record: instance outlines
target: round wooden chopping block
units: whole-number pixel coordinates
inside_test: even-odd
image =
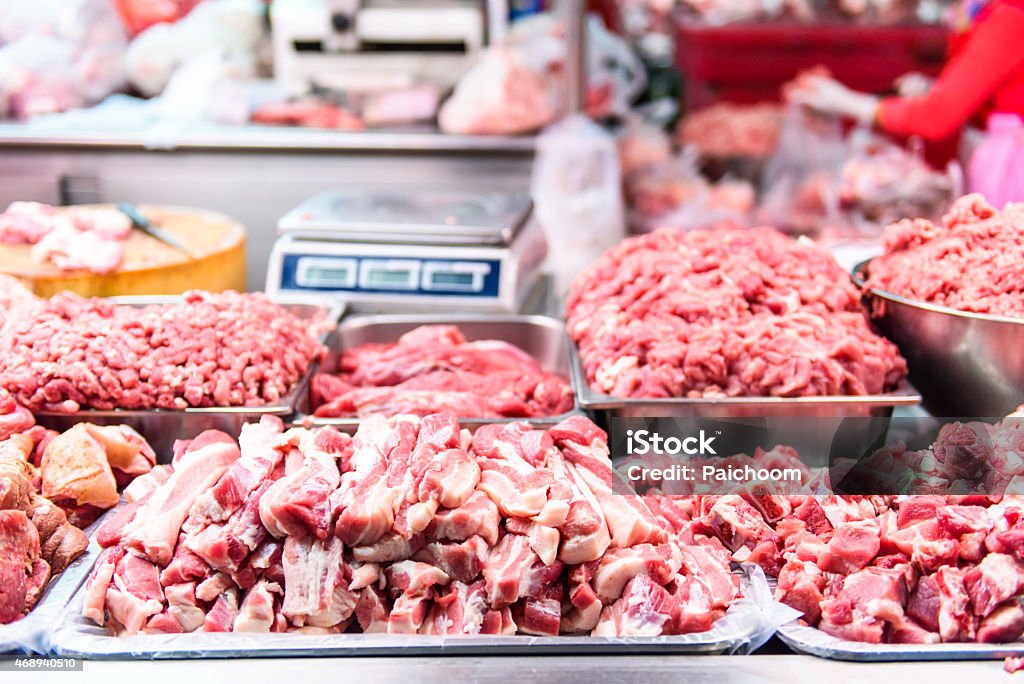
[[[169,232],[192,251],[191,257],[137,229],[133,230],[125,246],[125,259],[119,270],[111,274],[101,275],[83,271],[62,271],[51,263],[34,263],[30,258],[31,245],[0,244],[0,273],[20,278],[37,296],[48,297],[67,289],[84,296],[109,296],[178,294],[193,289],[216,291],[231,289],[244,291],[246,287],[245,227],[224,214],[189,208],[149,205],[139,205],[138,210],[155,225]]]

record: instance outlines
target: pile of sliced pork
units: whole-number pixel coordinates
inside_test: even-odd
[[[136,480],[124,493],[130,503],[106,522],[98,535],[103,552],[87,585],[83,607],[85,617],[120,634],[208,631],[335,633],[353,631],[411,634],[573,634],[653,636],[707,631],[739,596],[739,581],[730,571],[731,554],[717,538],[696,532],[690,499],[614,495],[606,435],[587,419],[574,416],[545,432],[521,423],[485,426],[472,435],[450,414],[366,418],[354,438],[330,428],[285,430],[274,418],[244,426],[239,441],[213,430],[176,446],[173,463]]]

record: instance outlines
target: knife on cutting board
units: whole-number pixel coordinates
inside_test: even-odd
[[[147,234],[181,252],[190,257],[195,257],[194,252],[173,235],[154,224],[141,214],[136,206],[130,203],[118,203],[117,209],[127,216],[138,229]]]

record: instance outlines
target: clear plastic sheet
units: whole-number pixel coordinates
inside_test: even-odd
[[[21,619],[12,623],[0,626],[0,654],[18,653],[33,654],[48,653],[48,636],[62,618],[65,609],[76,590],[88,576],[101,550],[92,538],[102,521],[103,517],[84,531],[91,538],[88,548],[58,576],[50,580],[40,600],[29,614]]]
[[[1000,644],[956,643],[926,644],[874,644],[851,641],[838,638],[794,620],[778,629],[779,637],[791,648],[798,653],[836,660],[867,662],[949,660],[990,660],[1024,656],[1024,643]]]
[[[797,612],[774,601],[761,569],[746,565],[742,571],[743,598],[735,603],[723,617],[704,633],[673,636],[616,638],[581,636],[538,637],[530,636],[429,636],[374,634],[342,634],[338,635],[201,633],[118,637],[80,617],[84,591],[77,591],[52,637],[52,651],[59,656],[98,659],[142,659],[327,656],[418,655],[605,654],[749,654],[762,645],[784,623],[793,619]]]

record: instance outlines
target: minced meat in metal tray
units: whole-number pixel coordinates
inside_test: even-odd
[[[917,644],[873,644],[845,640],[829,635],[818,629],[794,621],[779,628],[778,635],[790,648],[799,653],[834,660],[869,662],[949,660],[991,660],[1024,656],[1024,643],[998,644],[963,643]]]
[[[92,659],[172,659],[191,658],[381,656],[550,654],[555,655],[615,654],[626,655],[702,654],[713,655],[752,652],[770,638],[780,623],[792,619],[793,610],[772,601],[763,575],[746,567],[741,577],[744,594],[710,630],[695,634],[649,637],[606,637],[572,636],[544,637],[522,635],[510,636],[459,635],[449,636],[374,634],[359,633],[324,635],[285,633],[221,633],[155,634],[118,637],[80,617],[84,595],[84,582],[66,609],[51,641],[53,652],[60,657],[80,657]]]
[[[615,397],[603,394],[590,387],[576,344],[572,344],[570,351],[572,380],[577,393],[577,401],[580,408],[600,420],[612,418],[675,417],[741,418],[780,417],[866,417],[884,418],[891,416],[895,408],[901,406],[915,406],[921,402],[921,396],[907,384],[895,391],[877,395],[855,396],[772,397],[632,398]]]
[[[495,339],[517,346],[538,361],[544,371],[564,376],[572,385],[575,398],[578,389],[572,381],[570,370],[570,345],[563,321],[542,315],[456,314],[451,316],[428,315],[376,315],[354,316],[346,318],[328,338],[328,356],[322,367],[327,373],[336,370],[339,357],[343,350],[364,344],[395,343],[401,335],[422,325],[457,325],[468,340]],[[575,402],[573,411],[556,416],[524,418],[488,418],[460,417],[460,426],[472,430],[484,424],[524,420],[539,427],[555,425],[570,416],[580,414]],[[314,409],[309,401],[306,412],[301,405],[296,422],[308,426],[331,425],[346,431],[355,431],[361,420],[354,417],[327,418],[311,415]]]
[[[145,437],[157,454],[159,463],[170,463],[174,440],[192,438],[204,430],[217,429],[232,435],[238,435],[244,423],[259,421],[262,416],[271,415],[286,420],[298,411],[307,396],[310,380],[319,365],[315,360],[306,372],[286,395],[274,403],[258,406],[136,410],[120,409],[107,410],[83,409],[75,413],[43,411],[35,414],[37,422],[45,427],[59,431],[67,430],[76,424],[86,422],[99,425],[123,424],[132,427]],[[344,308],[338,301],[330,298],[306,295],[276,295],[269,298],[300,318],[310,320],[322,316],[326,327],[333,327],[342,316]],[[181,299],[173,296],[132,296],[109,298],[116,304],[139,307],[172,303]],[[329,331],[320,336],[321,342],[326,343]]]

